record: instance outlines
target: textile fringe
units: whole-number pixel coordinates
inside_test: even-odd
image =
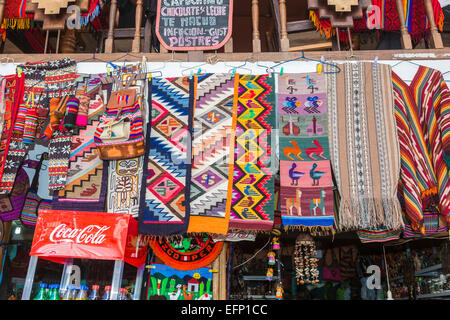
[[[141,237],[141,241],[144,243],[148,243],[152,241],[159,241],[165,239],[170,240],[168,241],[178,240],[182,240],[184,236],[180,235],[163,236],[151,235],[140,235]]]
[[[319,31],[321,35],[321,36],[325,36],[326,39],[330,39],[335,34],[335,30],[330,27],[326,28],[328,27],[323,26],[317,14],[314,10],[310,10],[309,13],[309,17],[310,19],[313,23],[316,28],[316,31]]]
[[[31,26],[31,19],[27,18],[4,18],[1,28],[4,29],[21,29],[21,30],[25,29],[29,29]]]
[[[328,227],[324,226],[310,226],[296,225],[298,226],[292,225],[288,225],[290,226],[285,226],[284,229],[286,232],[290,232],[297,231],[309,233],[312,236],[324,236],[333,235],[334,237],[335,232],[335,228],[332,226]]]
[[[346,230],[365,229],[370,230],[376,228],[399,229],[403,227],[404,225],[401,213],[401,206],[397,198],[393,198],[385,204],[380,200],[372,199],[364,199],[364,204],[357,200],[341,200],[339,212],[339,219],[341,228]]]
[[[434,195],[436,195],[438,194],[438,190],[437,186],[434,187],[426,190],[421,193],[421,199],[424,199]]]
[[[243,232],[243,231],[249,234],[257,236],[259,234],[271,234],[272,230],[245,230],[236,228],[232,228],[227,231],[229,232]]]

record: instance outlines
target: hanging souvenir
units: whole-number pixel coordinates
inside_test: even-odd
[[[268,260],[268,264],[270,265],[274,265],[276,262],[276,253],[272,251],[271,251],[267,254]]]
[[[143,114],[145,114],[142,96],[136,97],[136,89],[130,87],[135,80],[136,74],[132,74],[126,81],[126,85],[122,86],[122,80],[116,79],[115,84],[117,88],[116,91],[112,92],[109,99],[103,115],[95,133],[95,141],[99,155],[102,160],[119,160],[132,158],[140,156],[145,153],[145,149],[143,129]]]
[[[294,262],[296,269],[296,273],[297,283],[301,284],[310,283],[314,284],[319,282],[318,258],[316,258],[317,252],[315,243],[313,239],[310,235],[305,233],[302,233],[297,237],[295,245]]]
[[[266,280],[271,281],[273,280],[273,268],[268,268],[267,271],[266,276]]]
[[[278,283],[276,289],[276,294],[275,296],[277,300],[282,300],[283,298],[284,288],[283,290],[282,283]]]
[[[160,237],[154,240],[150,240],[149,244],[156,256],[166,264],[178,270],[191,270],[206,266],[216,259],[222,249],[223,245],[223,241],[214,242],[212,238],[206,234],[202,236],[184,237],[180,236],[170,240],[165,237]]]

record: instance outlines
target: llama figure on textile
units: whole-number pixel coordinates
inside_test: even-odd
[[[285,157],[291,160],[296,160],[290,155],[292,155],[298,159],[299,160],[305,160],[300,156],[302,152],[302,151],[295,140],[290,140],[289,142],[291,143],[293,147],[287,147],[283,148],[283,152]]]
[[[293,210],[295,207],[298,216],[301,216],[301,201],[302,191],[298,189],[296,191],[296,198],[287,198],[286,201],[286,206],[288,214],[292,216],[293,214]]]
[[[324,150],[319,141],[317,140],[313,140],[312,143],[317,147],[311,147],[306,149],[305,152],[306,153],[308,158],[312,160],[317,160],[316,157],[320,158],[321,159],[327,159],[323,156]]]
[[[181,289],[182,285],[180,284],[179,283],[176,287],[177,289],[176,291],[170,292],[168,293],[170,300],[178,300],[178,299],[181,294]]]
[[[310,210],[312,215],[317,216],[317,212],[316,211],[318,207],[321,211],[321,215],[324,216],[325,214],[325,197],[326,193],[325,190],[320,190],[320,198],[314,198],[311,200],[310,201]]]

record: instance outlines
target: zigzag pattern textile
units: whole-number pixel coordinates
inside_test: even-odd
[[[151,114],[147,129],[146,140],[150,147],[146,151],[144,166],[139,215],[139,233],[157,236],[166,236],[185,233],[188,227],[190,214],[189,209],[189,192],[190,170],[191,148],[188,135],[190,131],[190,110],[192,110],[194,97],[194,79],[190,80],[186,77],[179,77],[175,78],[152,78],[151,95]]]
[[[234,109],[235,78],[230,74],[207,74],[197,77],[194,113],[193,118],[192,169],[190,185],[190,218],[188,232],[206,232],[218,234],[226,234],[228,229],[229,215],[226,210],[228,204],[232,203],[226,199],[231,199],[228,176],[233,173],[232,161],[234,154],[234,149],[229,146],[234,143],[235,121],[233,121]]]
[[[333,184],[330,159],[330,151],[328,137],[328,114],[326,96],[326,81],[324,74],[306,74],[287,74],[278,77],[278,106],[280,177],[280,195],[282,222],[285,227],[292,228],[308,228],[331,229],[334,224],[334,209]]]
[[[233,230],[237,229],[267,231],[272,229],[274,221],[274,174],[276,162],[274,160],[272,146],[272,140],[275,136],[272,131],[275,126],[275,79],[266,75],[236,75],[239,80],[235,101],[237,113],[233,175],[228,179],[232,179],[232,201],[230,209],[230,216],[229,229]]]

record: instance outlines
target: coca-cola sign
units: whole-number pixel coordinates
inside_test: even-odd
[[[111,227],[95,225],[90,225],[82,229],[72,228],[69,227],[65,224],[60,224],[50,233],[49,240],[52,242],[68,242],[83,243],[87,244],[90,243],[94,245],[98,245],[102,244],[105,240],[105,236],[104,231],[108,230]]]
[[[123,260],[125,255],[125,249],[127,241],[128,229],[131,217],[130,215],[107,213],[52,210],[39,211],[32,247],[29,255],[36,255],[41,257],[56,258],[68,257],[79,258],[113,260]]]

